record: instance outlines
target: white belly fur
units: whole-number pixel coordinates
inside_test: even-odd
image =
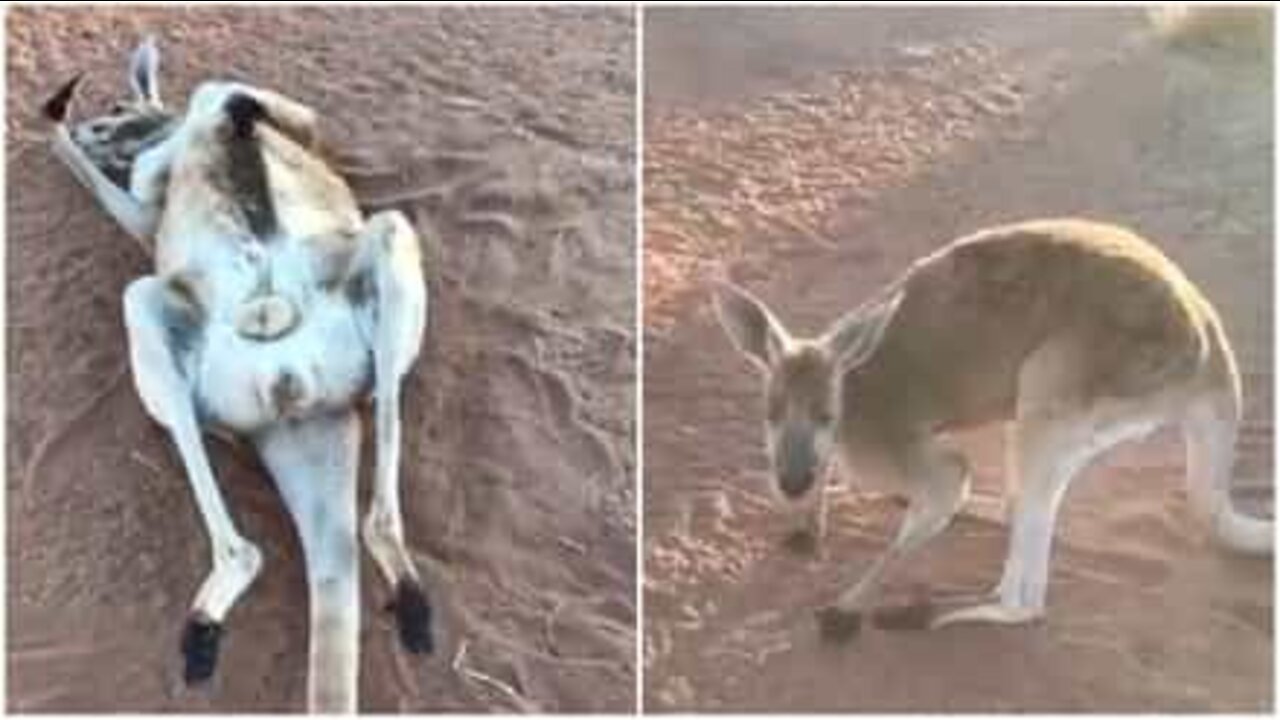
[[[368,321],[340,293],[333,295],[319,294],[304,311],[297,328],[283,336],[266,342],[247,338],[238,332],[233,322],[214,320],[206,329],[201,349],[191,362],[197,402],[205,422],[248,433],[285,418],[299,418],[345,408],[370,390],[372,378],[372,351],[367,333]],[[292,376],[290,401],[282,405],[272,391],[286,375]]]

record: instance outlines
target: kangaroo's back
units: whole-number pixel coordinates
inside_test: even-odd
[[[859,417],[933,427],[963,426],[1010,418],[1015,410],[1019,372],[1028,355],[1051,340],[1058,341],[1082,377],[1080,386],[1089,396],[1122,398],[1142,395],[1195,376],[1211,354],[1221,327],[1210,305],[1174,264],[1150,243],[1122,228],[1080,219],[1033,221],[988,229],[958,240],[916,263],[899,282],[905,297],[874,356],[845,376],[845,404]]]

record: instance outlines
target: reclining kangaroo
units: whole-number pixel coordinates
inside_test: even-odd
[[[821,632],[831,640],[855,635],[886,570],[943,530],[968,497],[971,473],[964,457],[937,442],[939,432],[997,421],[1014,420],[1006,488],[1012,507],[1011,537],[1001,580],[985,601],[930,617],[933,627],[964,621],[1026,623],[1044,614],[1051,544],[1056,515],[1069,482],[1096,456],[1124,440],[1137,438],[1164,424],[1181,424],[1185,437],[1190,498],[1221,541],[1240,552],[1267,553],[1272,548],[1272,522],[1243,515],[1232,507],[1229,490],[1240,411],[1240,382],[1231,347],[1215,310],[1175,265],[1149,243],[1123,228],[1075,219],[1055,219],[990,228],[957,240],[918,262],[872,300],[841,318],[817,339],[794,338],[762,303],[740,288],[723,283],[715,296],[719,318],[736,346],[764,372],[767,410],[766,442],[780,494],[797,504],[815,534],[822,529],[821,478],[831,455],[865,481],[904,495],[909,503],[895,541],[835,603],[817,612]]]
[[[427,301],[417,235],[398,211],[363,218],[346,183],[315,154],[316,112],[271,91],[225,81],[200,84],[181,116],[166,109],[159,96],[157,49],[148,39],[133,54],[130,75],[135,98],[109,114],[69,127],[66,120],[79,77],[67,84],[44,108],[54,122],[52,149],[114,219],[142,243],[154,238],[155,274],[131,282],[122,298],[133,378],[147,413],[167,429],[178,450],[210,540],[213,568],[196,595],[182,641],[187,683],[212,676],[225,616],[261,570],[259,549],[238,532],[219,492],[202,439],[202,430],[226,430],[251,440],[277,484],[302,540],[310,595],[308,708],[313,711],[356,711],[360,604],[356,520],[360,420],[355,406],[372,391],[375,405],[376,466],[371,505],[360,533],[393,593],[401,640],[411,653],[431,651],[430,608],[404,541],[398,495],[401,381],[416,357],[424,330]]]

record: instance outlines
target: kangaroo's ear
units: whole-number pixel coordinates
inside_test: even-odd
[[[162,107],[158,72],[159,68],[159,53],[154,36],[147,36],[134,51],[130,59],[129,77],[136,101],[158,109]]]
[[[738,350],[749,357],[763,369],[767,370],[790,342],[789,335],[764,304],[745,290],[727,282],[717,282],[714,294],[714,303],[720,322]]]
[[[886,299],[861,306],[842,317],[824,334],[822,339],[840,369],[846,371],[858,366],[867,360],[879,345],[887,328],[898,310],[904,295],[901,289]]]

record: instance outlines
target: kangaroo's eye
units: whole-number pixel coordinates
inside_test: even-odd
[[[109,111],[109,114],[114,115],[122,115],[127,111],[127,107],[122,103],[117,102],[112,105]]]

